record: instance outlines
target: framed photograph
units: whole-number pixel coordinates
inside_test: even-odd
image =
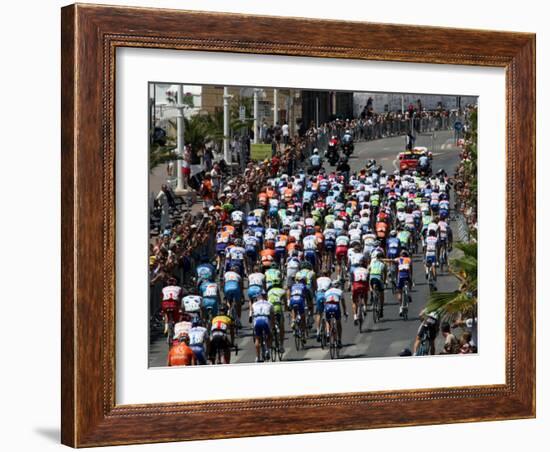
[[[62,443],[75,447],[128,444],[524,418],[535,417],[535,38],[534,34],[76,4],[62,8]],[[450,400],[461,409],[448,410]]]

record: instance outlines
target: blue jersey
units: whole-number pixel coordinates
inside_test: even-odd
[[[214,276],[215,272],[215,269],[213,265],[208,263],[204,263],[206,264],[201,264],[196,268],[196,272],[199,279],[202,280],[212,280]]]
[[[301,283],[296,283],[292,285],[290,293],[291,297],[291,298],[296,297],[300,297],[303,299],[305,299],[307,292],[307,287],[305,284]]]
[[[390,237],[387,241],[387,254],[388,258],[395,258],[399,255],[400,249],[400,242],[398,238],[396,237]]]

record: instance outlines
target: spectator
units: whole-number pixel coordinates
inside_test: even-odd
[[[458,341],[455,336],[451,332],[451,327],[448,322],[444,322],[441,326],[441,331],[445,341],[441,354],[458,354],[460,346]]]
[[[282,131],[283,144],[285,145],[285,146],[289,144],[289,140],[290,136],[289,126],[287,123],[287,121],[285,121],[281,129]]]

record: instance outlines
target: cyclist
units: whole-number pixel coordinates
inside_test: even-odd
[[[294,328],[296,321],[296,315],[300,314],[300,327],[302,331],[306,331],[305,305],[309,296],[309,292],[306,285],[305,276],[301,275],[296,275],[296,281],[289,289],[287,295],[289,302],[289,307],[291,310],[291,317],[292,319],[291,328]],[[306,339],[304,336],[302,339],[305,344]]]
[[[315,293],[316,305],[316,314],[315,318],[316,328],[316,338],[317,342],[320,342],[320,324],[321,316],[324,311],[325,294],[327,290],[331,287],[332,281],[330,277],[331,272],[328,270],[323,273],[323,276],[317,278],[316,283],[316,287],[317,289]]]
[[[207,349],[208,351],[208,332],[206,328],[202,326],[201,320],[195,317],[192,322],[192,326],[189,332],[189,346],[193,352],[199,365],[206,365],[207,361],[206,357],[208,356]]]
[[[428,280],[428,275],[431,271],[433,281],[436,281],[437,277],[436,272],[437,248],[438,242],[437,234],[436,230],[433,229],[428,232],[428,237],[426,238],[425,249],[425,276]]]
[[[435,339],[436,339],[439,327],[438,320],[438,316],[432,312],[426,315],[419,328],[416,335],[413,352],[415,356],[430,355],[435,355]]]
[[[196,365],[197,360],[192,350],[188,345],[189,341],[189,336],[185,334],[181,334],[175,339],[175,343],[170,349],[168,354],[167,365],[170,366],[185,366]]]
[[[326,318],[329,319],[333,316],[337,322],[338,342],[338,347],[342,347],[341,339],[342,335],[341,313],[342,309],[346,318],[348,315],[346,309],[344,295],[343,291],[339,287],[339,281],[332,281],[331,288],[326,291],[325,296],[324,310]],[[330,323],[327,321],[326,330],[327,338],[330,334]]]
[[[209,261],[208,256],[200,256],[200,264],[196,268],[197,281],[197,285],[200,287],[201,284],[206,281],[214,281],[215,275],[215,268]]]
[[[275,319],[274,320],[279,326],[279,348],[281,353],[285,352],[284,346],[285,334],[285,322],[283,312],[285,306],[286,308],[286,291],[281,287],[274,286],[270,289],[267,294],[268,300],[272,305]]]
[[[229,271],[224,274],[224,298],[229,309],[234,303],[236,310],[236,317],[234,320],[238,328],[240,325],[241,306],[242,298],[242,279],[240,274],[238,273],[239,269],[237,266],[233,266],[230,271]]]
[[[182,308],[185,313],[189,314],[193,318],[202,318],[202,312],[203,306],[202,301],[202,297],[198,295],[188,295],[182,298]]]
[[[161,309],[164,321],[164,334],[168,334],[168,323],[171,317],[174,322],[177,320],[177,316],[180,306],[180,302],[182,294],[182,288],[177,285],[177,279],[174,277],[168,277],[167,284],[162,290],[162,296]]]
[[[400,308],[399,315],[402,316],[403,314],[403,304],[402,299],[403,289],[407,284],[409,288],[412,286],[413,276],[413,264],[411,259],[407,250],[401,250],[400,257],[395,259],[394,261],[397,266],[397,283],[396,287],[397,291],[397,298],[400,304]],[[412,298],[409,296],[408,302],[412,301]]]
[[[354,267],[351,275],[352,289],[352,300],[354,319],[354,324],[358,325],[358,311],[360,308],[366,310],[366,303],[369,289],[368,278],[368,270],[365,266],[365,260],[363,257]],[[360,306],[362,302],[364,306]]]
[[[264,337],[266,350],[265,353],[265,358],[270,360],[271,338],[271,332],[273,324],[273,306],[263,296],[261,293],[256,296],[255,301],[252,305],[251,312],[253,319],[253,326],[256,354],[256,362],[260,362],[264,359],[260,355],[261,338]]]
[[[223,364],[230,364],[230,349],[234,342],[234,324],[230,317],[227,316],[227,307],[222,305],[220,308],[220,313],[212,321],[210,339],[210,359],[212,364],[216,364],[218,353],[223,359]]]
[[[253,299],[263,292],[265,289],[265,275],[259,271],[259,270],[256,266],[255,271],[248,276],[248,288],[247,293],[249,300],[249,309],[253,303]]]
[[[218,312],[218,308],[220,300],[220,296],[218,286],[219,285],[212,281],[204,281],[201,285],[199,291],[202,297],[204,313],[205,313],[205,318],[208,318],[208,313],[210,310],[211,316],[216,316]]]
[[[265,277],[266,287],[268,291],[273,287],[280,287],[282,283],[282,275],[280,269],[279,271],[278,265],[274,262],[272,262],[270,267],[265,272]]]
[[[383,318],[384,298],[384,283],[387,278],[387,270],[385,265],[383,261],[379,259],[380,255],[377,251],[372,256],[371,261],[368,268],[369,282],[370,287],[373,291],[377,291],[379,295],[380,308],[379,315],[380,318]]]

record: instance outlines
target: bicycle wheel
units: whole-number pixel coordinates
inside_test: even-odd
[[[174,330],[174,323],[171,319],[168,323],[167,334],[167,343],[169,347],[171,347],[173,342]]]
[[[337,346],[335,326],[334,323],[334,318],[332,318],[331,317],[329,342],[330,354],[331,359],[335,359],[336,357]]]
[[[363,332],[362,328],[364,320],[363,309],[363,298],[361,297],[359,301],[358,307],[357,312],[358,310],[358,325],[359,333],[361,333]]]
[[[326,327],[326,320],[323,318],[321,318],[319,329],[319,332],[321,341],[321,348],[324,350],[327,346]]]
[[[401,300],[402,308],[402,316],[404,321],[408,320],[408,313],[409,295],[409,291],[408,286],[409,285],[405,284],[402,294],[402,302]]]
[[[379,317],[379,296],[377,290],[375,290],[373,296],[372,309],[373,315],[373,319],[374,323],[378,323]]]
[[[276,324],[275,327],[272,332],[272,336],[271,355],[271,361],[275,363],[278,354],[279,348],[279,330]]]

